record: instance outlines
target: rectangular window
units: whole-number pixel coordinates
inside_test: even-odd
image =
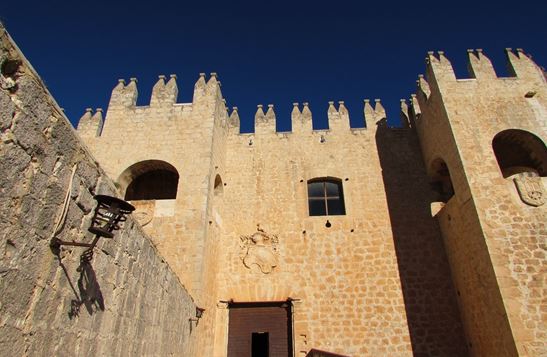
[[[320,179],[316,180],[312,180],[308,181],[308,190],[309,216],[345,215],[345,210],[343,194],[342,183],[340,180],[330,179]]]

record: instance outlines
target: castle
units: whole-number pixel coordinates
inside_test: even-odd
[[[139,247],[135,263],[144,255],[152,268],[165,262],[184,287],[200,313],[199,318],[170,314],[157,304],[177,307],[180,302],[164,294],[149,302],[146,294],[160,277],[138,275],[138,313],[162,315],[149,319],[180,319],[180,337],[172,329],[178,322],[172,321],[168,330],[174,346],[184,337],[183,349],[169,352],[176,355],[215,356],[547,356],[547,309],[545,273],[547,225],[545,178],[547,174],[547,84],[544,71],[521,50],[505,50],[513,76],[499,79],[482,50],[469,50],[470,79],[458,79],[443,52],[427,53],[425,76],[419,76],[416,95],[401,103],[402,128],[388,128],[381,100],[364,101],[365,128],[350,128],[348,111],[342,102],[328,104],[328,130],[312,130],[312,107],[294,102],[291,132],[276,132],[274,105],[257,107],[254,133],[240,134],[238,109],[227,109],[216,73],[201,75],[195,84],[192,103],[177,103],[176,75],[158,77],[148,106],[137,106],[137,80],[120,80],[113,90],[107,112],[87,110],[78,124],[77,133],[92,154],[84,153],[98,163],[97,175],[116,184],[107,189],[135,205],[134,220],[139,223],[123,236],[144,234],[154,245],[143,254]],[[163,322],[142,326],[138,316],[125,316],[128,335],[151,342],[166,330]],[[106,262],[113,255],[121,266],[128,263],[122,258],[138,249],[113,240],[116,248],[104,249]],[[163,355],[140,344],[127,354]],[[113,347],[103,347],[102,354],[126,354]],[[96,267],[99,284],[111,274]],[[3,78],[19,78],[3,70]],[[68,283],[59,283],[69,293]],[[77,137],[70,145],[79,146]]]

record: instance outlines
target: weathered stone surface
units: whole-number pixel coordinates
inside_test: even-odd
[[[195,304],[188,293],[138,225],[130,218],[112,240],[98,242],[91,265],[79,265],[83,247],[62,247],[58,257],[49,246],[56,224],[63,210],[66,193],[70,190],[66,216],[61,223],[57,237],[64,240],[90,241],[94,238],[87,230],[96,202],[92,199],[95,191],[116,196],[114,185],[99,167],[76,136],[74,131],[28,63],[14,46],[4,29],[0,27],[0,58],[20,61],[13,87],[0,89],[0,125],[2,132],[0,147],[0,255],[0,356],[66,356],[87,355],[92,356],[135,355],[160,356],[193,354],[188,318],[195,316]],[[71,183],[73,165],[78,166]]]
[[[545,113],[547,109],[547,86],[542,70],[521,50],[506,52],[516,77],[497,78],[490,62],[480,50],[469,52],[472,78],[463,80],[456,79],[452,66],[443,54],[428,56],[427,78],[431,92],[429,98],[418,97],[420,116],[414,119],[427,168],[431,172],[432,162],[441,157],[449,170],[455,193],[437,215],[443,236],[470,350],[476,355],[493,356],[547,356],[547,344],[545,339],[547,324],[544,313],[547,302],[545,298],[545,250],[547,211],[544,206],[532,207],[522,201],[511,177],[506,175],[502,163],[510,157],[514,160],[528,143],[523,138],[538,138],[540,144],[529,155],[540,160],[524,160],[526,170],[540,170],[545,177],[547,123]],[[519,132],[521,139],[513,142],[505,152],[497,152],[493,142],[498,135],[509,130]],[[536,93],[531,97],[527,96],[532,87]]]
[[[4,130],[10,127],[12,122],[13,116],[15,112],[15,104],[11,100],[9,94],[1,91],[0,96],[0,107],[5,108],[2,111],[0,118],[0,130]]]

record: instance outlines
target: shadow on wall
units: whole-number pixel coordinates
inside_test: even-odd
[[[70,277],[70,275],[66,267],[62,262],[62,258],[59,251],[54,251],[54,252],[74,294],[75,298],[71,300],[71,307],[68,313],[69,318],[72,319],[80,315],[81,305],[84,305],[89,315],[92,315],[99,310],[104,312],[105,308],[104,299],[94,270],[91,264],[91,261],[93,257],[93,250],[87,250],[82,253],[80,257],[80,264],[76,270],[80,274],[77,283],[78,291],[76,288]]]
[[[324,351],[313,349],[312,348],[306,356],[307,357],[347,357],[349,356],[342,355]]]
[[[426,174],[416,133],[413,129],[389,129],[385,118],[378,123],[376,139],[390,217],[410,336],[414,356],[429,356],[434,355],[466,357],[468,352],[447,259],[441,234],[436,219],[431,216],[431,202],[436,200],[436,194]]]

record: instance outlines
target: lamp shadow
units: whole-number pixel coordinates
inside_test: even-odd
[[[69,318],[72,319],[79,316],[82,304],[85,308],[90,316],[97,312],[105,310],[104,298],[94,270],[91,264],[93,254],[93,250],[86,250],[80,257],[80,264],[77,269],[79,276],[76,287],[72,281],[69,273],[61,258],[60,251],[58,248],[54,249],[52,248],[53,253],[57,256],[58,262],[64,273],[70,286],[75,298],[71,300],[71,305],[68,314]]]
[[[98,281],[97,281],[95,272],[90,262],[82,262],[78,269],[80,272],[80,276],[78,280],[78,287],[80,294],[80,304],[83,304],[86,308],[87,312],[91,315],[96,312],[105,310],[104,299]]]

